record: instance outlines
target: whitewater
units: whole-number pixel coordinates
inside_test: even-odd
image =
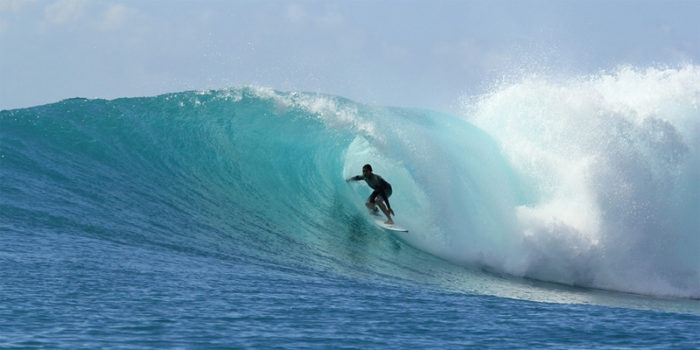
[[[253,86],[109,100],[76,98],[36,107],[0,111],[0,179],[0,344],[10,347],[143,347],[374,347],[475,346],[487,348],[578,347],[593,342],[602,347],[696,347],[700,311],[700,66],[689,65],[677,68],[621,68],[588,76],[560,77],[533,75],[504,80],[483,94],[465,97],[458,116],[417,108],[377,106],[319,93],[287,92]],[[371,189],[343,180],[359,173],[366,162],[392,184],[395,220],[410,233],[389,233],[375,226],[363,205]],[[600,322],[602,329],[585,328],[590,317]],[[641,337],[631,329],[647,330]],[[671,329],[656,330],[661,322]]]

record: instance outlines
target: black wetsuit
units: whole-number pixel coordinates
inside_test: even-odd
[[[381,196],[387,204],[388,209],[391,209],[388,198],[392,195],[392,189],[391,185],[380,176],[376,174],[372,174],[368,179],[362,175],[355,176],[349,179],[354,181],[365,180],[368,185],[374,190],[367,201],[374,203],[377,196]]]

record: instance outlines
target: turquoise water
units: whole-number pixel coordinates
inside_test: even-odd
[[[529,79],[465,101],[464,116],[452,116],[424,110],[367,105],[328,95],[282,92],[252,87],[111,100],[68,99],[54,104],[0,112],[0,347],[9,348],[464,348],[694,348],[700,347],[700,268],[697,209],[698,69],[627,71],[557,83]],[[396,221],[412,232],[391,234],[373,225],[362,205],[370,190],[360,183],[348,184],[343,179],[358,174],[364,162],[393,184]],[[644,84],[668,92],[657,100],[641,98]],[[620,96],[618,86],[628,84],[640,88]]]

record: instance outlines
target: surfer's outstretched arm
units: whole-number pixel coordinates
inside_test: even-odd
[[[360,175],[358,175],[346,179],[346,182],[355,181],[365,180],[364,179],[364,177]]]

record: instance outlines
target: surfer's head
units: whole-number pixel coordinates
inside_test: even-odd
[[[362,169],[363,176],[364,175],[368,175],[372,173],[372,168],[370,164],[365,164]]]

